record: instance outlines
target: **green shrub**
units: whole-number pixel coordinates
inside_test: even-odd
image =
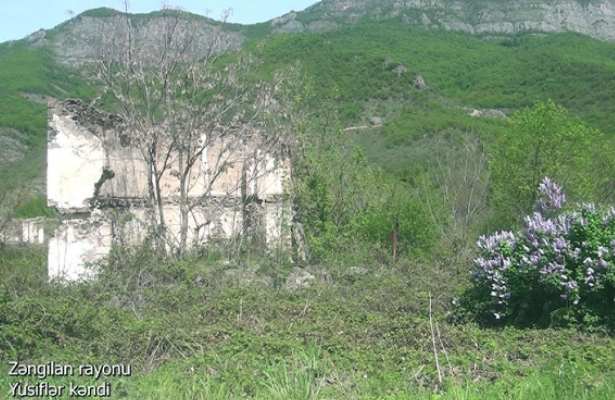
[[[344,254],[351,257],[364,253],[367,258],[390,252],[390,234],[395,228],[398,232],[400,252],[407,255],[428,251],[435,238],[434,227],[428,222],[427,210],[410,186],[385,173],[382,169],[369,163],[360,147],[347,144],[342,132],[338,130],[321,137],[310,134],[305,136],[303,157],[297,163],[296,182],[297,204],[301,219],[304,224],[312,255],[319,260]]]
[[[605,326],[611,329],[615,328],[615,209],[603,210],[587,203],[561,212],[566,197],[559,186],[545,177],[539,188],[539,195],[535,213],[525,218],[524,229],[519,232],[501,232],[479,238],[478,244],[481,254],[475,261],[476,268],[472,302],[479,314],[489,312],[495,319],[525,324],[577,324],[589,328]]]
[[[491,172],[491,192],[490,196],[495,212],[494,227],[499,228],[518,222],[518,218],[530,212],[536,200],[536,188],[544,176],[549,176],[565,185],[571,198],[586,201],[603,202],[609,199],[608,187],[613,175],[613,161],[602,155],[605,147],[609,146],[609,139],[601,132],[588,126],[573,116],[564,108],[551,101],[537,103],[533,106],[515,113],[511,119],[508,132],[492,143],[490,168]]]

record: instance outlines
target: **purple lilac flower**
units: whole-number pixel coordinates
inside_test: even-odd
[[[569,251],[567,255],[574,260],[577,261],[580,259],[581,249],[577,247],[571,250],[573,251]]]
[[[516,244],[516,240],[515,236],[512,232],[508,231],[501,231],[489,236],[481,236],[478,241],[477,245],[480,249],[488,251],[495,251],[499,249],[501,245],[506,245],[512,247]]]
[[[608,209],[608,211],[604,214],[603,219],[603,224],[606,225],[607,225],[615,221],[615,207],[612,207]]]
[[[540,273],[544,275],[559,275],[561,276],[565,271],[565,266],[554,262],[551,262],[546,265],[540,270]],[[562,277],[565,278],[565,276]]]
[[[549,178],[545,176],[542,181],[538,188],[540,197],[538,200],[538,209],[541,211],[545,211],[561,209],[566,201],[566,197],[562,190],[563,189]]]
[[[562,235],[566,235],[569,233],[570,229],[573,224],[573,222],[572,218],[570,218],[569,214],[563,214],[558,216],[556,220],[559,230]]]
[[[590,288],[594,286],[595,284],[596,279],[595,274],[594,276],[595,271],[593,268],[589,267],[586,269],[586,273],[585,282]]]
[[[489,236],[481,236],[477,242],[477,246],[482,250],[483,255],[473,261],[476,267],[475,278],[485,281],[490,285],[490,295],[497,306],[504,307],[510,294],[504,274],[512,265],[512,260],[506,253],[513,250],[517,243],[517,239],[512,232],[502,231]],[[493,312],[497,319],[501,318],[504,314]]]
[[[539,187],[540,196],[537,211],[525,218],[523,231],[515,234],[511,232],[498,232],[489,236],[481,236],[476,245],[481,249],[481,256],[475,260],[475,277],[488,285],[494,318],[500,319],[505,316],[511,293],[507,280],[507,271],[513,266],[519,268],[515,273],[525,270],[539,272],[540,280],[550,285],[556,284],[560,289],[561,297],[577,305],[580,300],[579,282],[574,279],[581,273],[580,283],[594,289],[615,258],[615,240],[610,241],[607,245],[598,246],[591,254],[585,253],[595,245],[586,240],[579,243],[576,233],[588,224],[589,214],[596,213],[596,206],[590,203],[584,204],[575,211],[558,214],[548,213],[562,208],[566,198],[560,187],[546,177]],[[615,222],[615,207],[601,216],[605,225]]]
[[[560,233],[561,228],[558,223],[548,218],[545,218],[540,212],[536,212],[531,216],[527,216],[525,219],[526,234],[531,242],[536,242],[540,234],[547,235],[552,235]]]
[[[561,237],[557,237],[554,242],[553,244],[553,248],[556,253],[558,253],[562,251],[568,247],[568,241],[565,239]]]
[[[530,264],[535,267],[537,267],[540,262],[542,257],[540,253],[539,252],[535,252],[530,255]]]

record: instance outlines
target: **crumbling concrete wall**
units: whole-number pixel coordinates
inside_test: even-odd
[[[48,244],[48,274],[50,278],[55,279],[73,280],[86,279],[94,275],[95,271],[89,264],[98,260],[108,254],[111,248],[112,241],[111,224],[100,215],[91,216],[68,216],[63,219],[61,224],[55,231]]]
[[[49,120],[47,178],[48,205],[57,209],[61,221],[49,243],[48,271],[51,279],[59,278],[71,280],[90,277],[93,272],[88,266],[108,254],[114,244],[133,245],[142,242],[147,237],[151,211],[148,194],[148,167],[139,151],[121,131],[117,117],[86,107],[78,101],[70,100],[62,103],[57,102],[49,104]],[[228,143],[212,143],[191,170],[192,180],[189,195],[196,203],[188,221],[188,245],[202,246],[213,240],[236,238],[247,234],[256,220],[268,247],[291,246],[290,227],[292,208],[289,199],[290,161],[264,151],[258,135],[253,135],[238,142]],[[179,244],[181,228],[180,208],[177,199],[179,193],[178,160],[171,156],[168,172],[160,183],[169,244]],[[217,176],[212,185],[211,176]]]
[[[105,162],[105,156],[101,139],[79,125],[72,114],[65,109],[58,112],[51,112],[48,124],[49,131],[47,153],[47,191],[48,205],[64,211],[73,210],[89,210],[89,201],[94,195],[95,184],[101,176]]]

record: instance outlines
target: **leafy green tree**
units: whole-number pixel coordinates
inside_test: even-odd
[[[326,259],[349,253],[356,258],[359,252],[372,255],[392,252],[391,234],[395,234],[399,255],[428,249],[433,243],[435,232],[427,217],[428,209],[410,185],[401,182],[369,163],[362,148],[349,142],[347,133],[341,127],[340,116],[326,105],[317,108],[299,124],[296,120],[295,125],[300,126],[294,153],[294,188],[298,219],[305,225],[305,232],[311,254],[317,258]],[[300,101],[309,101],[308,97]]]
[[[603,147],[606,142],[605,136],[599,131],[587,126],[569,114],[567,110],[551,101],[538,103],[513,115],[511,119],[511,133],[495,141],[495,147],[491,153],[491,200],[495,210],[496,219],[495,224],[499,226],[517,222],[519,217],[530,212],[537,199],[537,188],[543,177],[550,176],[563,184],[573,198],[583,198],[588,200],[602,202],[607,195],[604,189],[607,185],[612,162],[603,157]]]

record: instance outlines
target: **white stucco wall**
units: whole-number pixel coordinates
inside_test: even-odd
[[[96,272],[88,264],[98,261],[109,253],[111,246],[111,232],[110,225],[106,222],[94,219],[88,220],[74,219],[65,221],[56,229],[54,237],[50,239],[48,249],[48,275],[51,280],[57,279],[71,281],[91,278]]]
[[[47,196],[49,205],[62,209],[88,209],[87,199],[92,198],[94,194],[94,186],[102,174],[104,163],[104,154],[101,140],[97,137],[78,125],[69,115],[59,115],[55,113],[50,117],[49,126],[51,134],[48,142],[47,157]]]
[[[259,197],[266,199],[275,196],[283,195],[286,192],[288,179],[290,175],[290,169],[288,163],[283,161],[279,161],[269,155],[265,155],[262,160],[259,172],[258,187]]]
[[[289,247],[291,242],[290,231],[292,220],[292,208],[290,202],[286,201],[281,201],[274,203],[269,203],[265,204],[265,216],[266,238],[267,246],[271,248],[276,247]]]

